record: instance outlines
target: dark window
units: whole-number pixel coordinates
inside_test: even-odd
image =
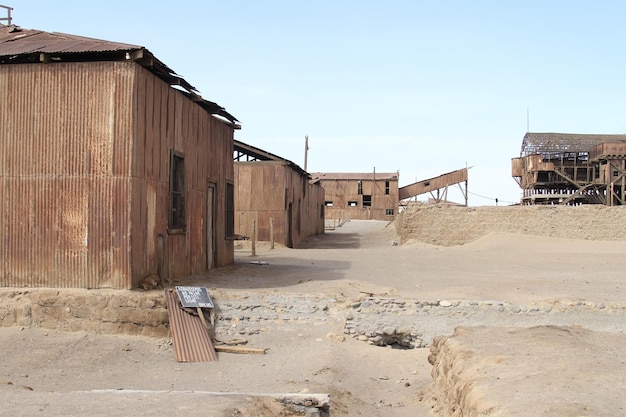
[[[388,195],[390,194],[390,181],[386,180],[385,183],[385,194]]]
[[[348,207],[354,207],[358,206],[358,202],[356,201],[348,201]]]
[[[357,184],[357,189],[358,187],[357,191],[358,195],[362,195],[363,193],[362,181],[360,179]]]
[[[371,195],[363,195],[363,207],[371,207],[372,204]]]
[[[386,209],[386,215],[389,216],[393,216],[394,214],[394,209]]]
[[[234,186],[232,182],[226,181],[226,216],[225,235],[228,240],[234,238]]]
[[[169,222],[169,229],[170,233],[183,233],[185,230],[185,186],[184,157],[182,153],[171,150],[170,155],[170,199]]]
[[[613,171],[613,176],[616,177],[619,175],[619,172],[616,170]]]

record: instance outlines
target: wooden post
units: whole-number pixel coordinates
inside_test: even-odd
[[[274,226],[273,217],[270,217],[270,234],[271,248],[273,251],[274,247]]]
[[[252,224],[252,232],[251,251],[251,256],[256,256],[256,238],[257,240],[256,231],[256,219],[253,219]]]

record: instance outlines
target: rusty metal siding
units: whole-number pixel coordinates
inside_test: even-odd
[[[206,223],[207,210],[206,206],[208,181],[216,182],[216,255],[215,266],[223,266],[233,262],[232,242],[225,240],[225,181],[233,179],[232,150],[233,128],[210,115],[205,110],[147,70],[138,66],[135,68],[137,82],[135,86],[134,129],[136,133],[133,144],[133,150],[130,164],[133,178],[133,196],[130,213],[132,228],[132,280],[135,287],[146,276],[158,272],[157,236],[162,234],[165,246],[163,279],[170,280],[205,271],[207,266]],[[170,155],[171,149],[184,155],[185,173],[185,199],[186,229],[184,234],[168,234]]]
[[[211,336],[209,332],[202,323],[200,317],[191,314],[182,309],[177,293],[174,290],[166,289],[165,294],[172,339],[174,344],[176,359],[180,362],[206,362],[219,360],[215,350]]]
[[[3,185],[2,195],[5,202],[1,207],[4,227],[3,254],[0,285],[13,286],[81,287],[86,288],[106,287],[129,288],[128,252],[125,241],[128,224],[124,214],[128,201],[130,188],[124,184],[129,174],[128,163],[122,159],[129,154],[130,135],[128,119],[130,115],[132,76],[130,63],[61,63],[47,65],[30,64],[0,66],[0,80],[5,96],[0,105],[3,129],[0,129],[0,181]]]
[[[256,220],[257,234],[257,240],[266,241],[271,240],[270,229],[270,218],[273,219],[274,241],[284,245],[288,245],[289,223],[288,214],[288,206],[292,203],[294,218],[291,224],[291,245],[295,246],[307,237],[324,232],[324,220],[320,213],[324,200],[324,193],[320,183],[310,184],[306,173],[293,169],[288,162],[266,161],[255,161],[251,162],[235,162],[235,233],[251,237],[252,233],[252,220]]]

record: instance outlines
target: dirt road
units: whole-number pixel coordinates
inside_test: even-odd
[[[612,309],[623,315],[626,294],[623,290],[623,277],[626,270],[626,242],[585,241],[494,232],[462,246],[437,246],[415,241],[400,245],[400,237],[393,226],[383,222],[351,221],[297,249],[277,248],[271,251],[265,243],[257,245],[257,257],[251,258],[247,246],[237,248],[235,265],[179,281],[174,284],[207,286],[219,305],[221,298],[284,296],[283,300],[315,295],[324,296],[326,311],[319,319],[264,320],[253,328],[239,325],[246,317],[221,325],[224,333],[230,326],[249,340],[249,346],[269,348],[267,355],[220,354],[218,363],[177,363],[169,340],[124,336],[105,336],[83,332],[67,333],[28,328],[1,328],[0,398],[8,415],[111,415],[260,416],[279,415],[271,403],[250,394],[309,393],[330,394],[332,416],[433,416],[432,401],[419,402],[425,392],[432,393],[429,348],[403,349],[375,346],[346,331],[346,322],[364,313],[363,301],[390,298],[428,307],[430,313],[454,317],[462,306],[454,301],[473,301],[468,306],[515,305],[549,319],[565,311],[573,322],[592,328],[604,325],[603,313]],[[484,326],[508,326],[509,322],[481,322],[479,313],[472,316]],[[613,369],[597,369],[613,376],[623,370],[623,362]],[[623,334],[624,328],[618,324],[602,337],[612,332]],[[578,307],[589,306],[587,310],[568,311],[562,306]],[[443,407],[437,406],[439,415],[453,415]],[[442,301],[449,301],[454,310],[446,310]],[[560,358],[564,363],[576,357]]]

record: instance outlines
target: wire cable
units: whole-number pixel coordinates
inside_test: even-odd
[[[519,204],[517,202],[513,202],[501,200],[497,198],[494,198],[481,195],[468,191],[468,194],[475,195],[473,196],[479,197],[484,199],[493,201],[497,203],[515,204]]]

